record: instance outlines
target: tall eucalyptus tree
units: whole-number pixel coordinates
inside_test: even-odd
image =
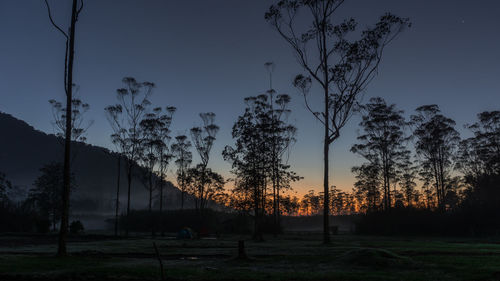
[[[330,145],[340,137],[340,130],[345,126],[357,104],[358,97],[366,88],[375,76],[386,46],[393,41],[404,28],[410,26],[409,20],[388,13],[382,16],[375,26],[370,27],[359,33],[355,33],[357,24],[354,19],[340,20],[340,9],[346,0],[279,0],[265,13],[265,18],[292,49],[299,64],[304,69],[305,75],[301,74],[295,78],[294,85],[302,91],[306,107],[310,110],[313,115],[324,127],[323,146],[323,155],[324,171],[323,184],[324,194],[323,203],[324,207],[323,236],[324,243],[329,243],[329,201],[329,153]],[[309,97],[310,88],[313,81],[319,85],[321,90],[318,94],[323,101],[323,109],[319,111],[315,110],[310,106]],[[359,39],[351,39],[357,35]]]
[[[114,143],[118,143],[123,156],[126,162],[126,169],[128,190],[127,191],[127,219],[129,218],[130,210],[131,192],[133,169],[137,164],[141,157],[142,153],[142,145],[141,128],[140,123],[146,114],[150,103],[149,98],[155,85],[150,82],[138,82],[135,78],[129,77],[125,77],[122,81],[126,86],[117,90],[117,94],[118,104],[106,107],[105,110],[114,130],[112,137]],[[129,233],[129,226],[126,222],[126,237]]]
[[[179,135],[175,137],[175,143],[172,144],[171,149],[173,156],[176,159],[175,162],[177,166],[177,183],[181,192],[181,210],[184,206],[187,185],[186,181],[187,177],[186,173],[190,166],[192,162],[192,152],[189,150],[192,145],[185,135]]]
[[[444,204],[447,193],[446,187],[450,179],[450,173],[453,168],[453,161],[455,152],[460,138],[458,132],[454,129],[455,121],[443,115],[437,105],[426,105],[416,108],[417,114],[410,116],[415,127],[413,134],[416,138],[415,147],[417,154],[421,164],[420,174],[426,185],[430,184],[434,184],[437,205],[440,210],[444,210]]]
[[[76,24],[84,5],[84,0],[73,0],[72,4],[70,24],[68,31],[64,31],[53,19],[50,6],[48,0],[44,0],[47,8],[49,19],[54,28],[60,32],[65,38],[65,51],[64,74],[64,89],[66,96],[66,109],[65,132],[63,174],[62,205],[61,223],[60,228],[58,244],[58,256],[67,256],[66,244],[66,240],[68,229],[70,192],[71,180],[71,171],[70,166],[71,156],[72,122],[71,118],[72,114],[73,92],[73,72],[75,48],[75,42]]]
[[[400,173],[400,167],[408,161],[409,152],[405,145],[409,141],[409,137],[405,133],[405,129],[410,125],[403,116],[403,111],[396,109],[395,104],[388,105],[381,97],[371,98],[369,103],[363,106],[365,113],[362,117],[360,125],[363,129],[363,133],[357,137],[359,143],[352,146],[351,151],[360,155],[369,161],[369,165],[376,166],[381,175],[382,180],[384,209],[388,210],[392,207],[391,198],[391,185],[396,182]]]

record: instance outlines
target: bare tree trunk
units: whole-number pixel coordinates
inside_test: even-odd
[[[184,190],[185,186],[184,188],[184,184],[183,184],[181,192],[181,210],[183,210],[184,204],[184,197],[185,195],[184,192],[185,194]]]
[[[159,219],[159,224],[161,235],[162,236],[164,236],[163,219],[163,186],[164,182],[163,179],[163,175],[160,181],[160,196]]]
[[[77,17],[77,0],[73,0],[71,22],[69,37],[69,52],[67,72],[66,91],[66,123],[65,142],[64,163],[63,180],[62,203],[61,223],[59,235],[58,248],[58,256],[67,256],[66,241],[68,229],[69,219],[70,182],[71,178],[70,163],[71,152],[72,106],[73,67],[74,59],[75,28]]]
[[[153,184],[152,179],[153,175],[152,170],[150,170],[149,177],[149,212],[150,216],[151,232],[152,237],[154,237],[155,236],[154,223],[152,209],[152,202]]]
[[[276,181],[274,167],[274,161],[273,163],[273,174],[272,178],[273,192],[273,213],[274,227],[273,232],[274,236],[277,236],[278,229],[277,212],[277,206],[276,187]]]
[[[439,160],[439,176],[440,180],[441,196],[441,207],[442,211],[444,211],[446,206],[445,205],[445,190],[444,167],[443,162],[444,162],[443,158],[444,158],[441,152],[441,148],[440,147]]]
[[[254,205],[255,210],[254,219],[254,240],[258,241],[262,241],[262,236],[260,226],[260,219],[261,219],[260,215],[261,211],[259,205],[261,201],[261,197],[259,193],[259,187],[255,187],[254,202],[255,200]]]
[[[329,194],[329,147],[330,143],[329,130],[329,98],[329,90],[327,85],[324,89],[324,104],[325,108],[324,111],[325,115],[324,134],[324,151],[323,155],[324,159],[324,186],[323,184],[324,192],[324,200],[323,204],[324,206],[323,211],[324,211],[323,239],[323,243],[326,244],[330,243],[329,215],[329,201],[330,203]],[[325,73],[326,81],[328,81],[327,70],[326,68]]]
[[[441,204],[442,206],[441,200],[442,202],[440,191],[439,185],[440,186],[439,176],[439,172],[437,166],[436,160],[434,158],[433,162],[434,174],[435,180],[435,184],[437,201],[438,209],[441,210],[442,208]]]
[[[115,221],[114,232],[115,236],[118,236],[118,231],[119,211],[119,198],[120,186],[121,166],[121,155],[119,155],[118,157],[118,161],[117,180],[117,187],[115,213]]]
[[[281,232],[280,217],[280,189],[279,174],[276,179],[276,230],[279,234]]]
[[[53,208],[52,215],[52,222],[53,232],[56,232],[56,227],[57,223],[56,214],[57,211],[54,209]]]
[[[127,174],[128,187],[127,202],[127,206],[126,225],[126,234],[127,238],[129,234],[129,221],[130,207],[131,191],[132,173],[132,162],[131,164],[129,159]]]

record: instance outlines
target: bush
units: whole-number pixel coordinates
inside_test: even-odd
[[[71,223],[69,227],[70,233],[75,235],[83,233],[84,229],[84,227],[81,221],[77,220],[72,222]]]

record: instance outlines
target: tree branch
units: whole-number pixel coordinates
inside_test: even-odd
[[[52,17],[51,12],[50,6],[47,0],[44,0],[47,8],[49,18],[52,25],[65,36],[65,37],[68,41],[69,38],[66,32],[63,31],[54,21]]]

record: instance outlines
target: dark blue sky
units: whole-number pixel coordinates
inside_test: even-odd
[[[188,129],[200,122],[198,112],[214,111],[221,129],[212,157],[212,167],[228,176],[229,165],[223,161],[220,153],[226,144],[232,144],[230,133],[233,122],[244,109],[242,98],[264,92],[268,84],[264,63],[272,60],[276,65],[274,85],[278,92],[289,93],[293,99],[291,120],[298,126],[298,140],[293,149],[290,161],[294,170],[306,178],[295,187],[301,193],[313,188],[320,190],[322,175],[321,125],[304,109],[299,93],[291,86],[291,79],[301,71],[288,47],[262,17],[272,0],[199,0],[195,1],[125,0],[87,0],[77,28],[75,82],[80,85],[80,97],[92,106],[87,117],[95,121],[88,133],[88,142],[110,148],[109,138],[110,130],[102,108],[115,102],[115,89],[121,87],[121,77],[131,76],[158,84],[151,102],[159,106],[173,105],[178,108],[172,128],[174,133],[188,133]],[[445,114],[456,120],[459,128],[465,123],[474,121],[477,113],[484,110],[500,109],[500,75],[500,2],[495,0],[412,0],[350,0],[342,11],[345,16],[353,16],[361,22],[360,27],[373,23],[382,13],[389,11],[412,20],[413,26],[402,34],[386,51],[378,76],[366,91],[365,98],[381,96],[391,103],[395,103],[410,115],[418,105],[437,103]],[[49,98],[64,99],[62,82],[64,39],[50,26],[43,0],[0,0],[0,110],[23,120],[43,131],[52,132]],[[348,151],[357,134],[358,118],[353,118],[333,150],[332,183],[349,190],[354,182],[349,169],[361,160]],[[70,1],[51,0],[55,20],[64,26],[69,21]]]

